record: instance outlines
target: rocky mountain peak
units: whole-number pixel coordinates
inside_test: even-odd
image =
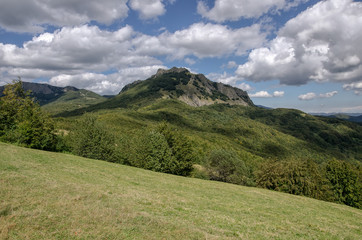
[[[125,86],[119,94],[127,94],[127,92],[138,92],[138,96],[157,96],[165,99],[169,98],[173,99],[177,99],[186,103],[192,106],[197,106],[210,105],[216,103],[225,103],[235,105],[253,106],[253,103],[246,92],[240,89],[221,83],[214,82],[208,79],[202,74],[197,74],[191,73],[188,69],[174,67],[170,69],[159,69],[156,74],[146,80],[134,82]]]
[[[185,68],[180,68],[174,67],[170,69],[158,69],[157,73],[152,77],[158,77],[164,74],[171,73],[180,73],[185,72],[190,73],[190,71],[189,70]]]

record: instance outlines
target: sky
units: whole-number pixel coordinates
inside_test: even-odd
[[[90,90],[102,95],[118,94],[125,85],[134,81],[146,79],[157,72],[158,68],[184,67],[195,73],[202,73],[211,80],[231,85],[246,90],[255,104],[275,108],[294,108],[311,113],[320,112],[329,113],[333,112],[362,113],[362,1],[344,0],[259,0],[69,0],[65,1],[53,0],[0,0],[0,86],[20,77],[24,81],[46,83],[57,86],[73,86]]]

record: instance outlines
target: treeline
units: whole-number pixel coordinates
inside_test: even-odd
[[[46,150],[70,152],[79,156],[133,166],[150,170],[184,176],[190,176],[248,186],[255,186],[297,195],[302,195],[328,201],[341,203],[358,208],[362,208],[362,172],[361,165],[333,159],[319,165],[311,158],[266,159],[256,164],[249,161],[250,156],[222,146],[216,149],[210,149],[206,152],[200,151],[197,143],[167,123],[163,122],[154,127],[144,127],[134,130],[134,134],[116,134],[94,114],[87,114],[76,120],[69,132],[65,131],[61,132],[56,130],[54,122],[50,116],[44,113],[23,89],[20,80],[5,86],[4,97],[0,98],[0,141],[15,143],[22,146]]]

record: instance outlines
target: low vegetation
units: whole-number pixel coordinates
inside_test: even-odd
[[[117,164],[83,158],[65,154],[41,151],[0,143],[0,239],[352,239],[360,239],[362,235],[361,222],[362,215],[361,210],[338,204],[257,188],[177,176],[149,171]]]

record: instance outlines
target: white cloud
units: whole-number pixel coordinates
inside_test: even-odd
[[[173,59],[184,59],[189,65],[195,61],[191,56],[200,58],[207,57],[220,57],[226,54],[241,54],[254,46],[260,46],[266,37],[259,30],[259,26],[255,25],[246,28],[232,29],[222,25],[197,23],[192,25],[188,28],[174,33],[164,32],[157,36],[151,36],[136,32],[129,25],[114,31],[102,30],[96,26],[85,25],[76,27],[64,27],[52,33],[43,33],[24,43],[21,47],[11,44],[0,44],[0,74],[7,79],[20,76],[25,80],[37,78],[51,78],[64,82],[68,80],[83,82],[92,85],[95,78],[101,80],[105,78],[97,74],[104,72],[112,72],[127,68],[154,66],[163,64],[155,57],[162,56]],[[224,81],[237,81],[229,76]]]
[[[360,82],[348,83],[350,84],[344,84],[343,87],[345,90],[353,90],[356,95],[358,95],[362,94],[362,81],[358,81]]]
[[[274,91],[273,96],[276,97],[283,97],[285,93],[284,91]]]
[[[285,92],[283,91],[274,91],[273,94],[271,94],[266,91],[261,91],[251,94],[249,94],[250,97],[259,98],[268,98],[279,97],[283,97]]]
[[[312,100],[318,98],[330,98],[336,95],[337,93],[338,95],[338,91],[331,91],[333,92],[322,93],[318,95],[316,93],[312,92],[304,94],[303,94],[299,96],[298,97],[299,100]]]
[[[50,79],[49,83],[56,86],[74,86],[81,89],[85,89],[90,90],[102,95],[111,95],[118,94],[123,87],[127,84],[132,82],[136,80],[143,80],[147,78],[156,73],[159,68],[165,68],[165,66],[159,65],[154,66],[136,67],[123,69],[116,73],[110,74],[109,75],[92,73],[86,73],[71,75],[63,74],[55,76]]]
[[[44,25],[63,26],[72,26],[87,23],[93,20],[105,24],[111,24],[113,21],[126,18],[128,14],[128,8],[126,4],[127,0],[84,0],[70,1],[48,0],[18,0],[14,1],[4,0],[0,0],[0,27],[10,31],[23,32],[41,32],[45,29]]]
[[[190,65],[192,65],[196,63],[196,61],[194,59],[190,58],[185,58],[185,62]]]
[[[315,93],[311,92],[309,93],[303,94],[299,96],[298,95],[298,99],[303,100],[311,100],[316,98],[317,96]]]
[[[279,79],[281,83],[288,85],[300,85],[305,84],[310,81],[316,81],[320,82],[327,81],[345,82],[349,83],[359,81],[362,77],[362,48],[359,46],[362,41],[362,31],[359,30],[362,25],[362,14],[361,16],[362,3],[349,0],[327,0],[318,3],[287,22],[285,26],[279,31],[277,37],[269,43],[267,47],[255,49],[249,54],[248,62],[239,66],[236,73],[242,78],[254,81],[264,81],[268,80]]]
[[[232,21],[236,21],[242,18],[257,18],[261,16],[266,13],[271,12],[275,13],[279,10],[287,10],[309,0],[264,0],[260,1],[250,0],[215,0],[214,8],[210,9],[204,1],[198,1],[197,12],[205,18],[218,22]]]
[[[336,95],[337,93],[338,95],[338,91],[334,91],[330,92],[322,94],[319,95],[320,98],[330,98]]]
[[[244,83],[237,84],[236,87],[241,89],[245,91],[249,91],[253,89],[249,84],[242,82]]]
[[[162,0],[130,0],[129,4],[132,9],[139,12],[142,19],[150,19],[155,18],[164,14],[166,11],[165,7]]]
[[[220,57],[232,54],[241,55],[245,54],[249,50],[261,46],[265,40],[265,33],[260,32],[260,26],[257,24],[245,28],[233,29],[223,25],[213,24],[195,23],[185,29],[176,31],[173,33],[166,31],[157,36],[141,35],[135,38],[132,42],[138,54],[158,56],[156,55],[166,55],[172,59],[183,59],[184,57],[193,55],[199,58],[214,57]]]
[[[159,39],[163,46],[167,46],[173,50],[173,54],[175,58],[181,58],[188,55],[194,55],[200,58],[209,57],[216,57],[225,56],[229,54],[243,55],[248,50],[261,46],[265,40],[265,34],[260,31],[260,27],[257,23],[249,27],[236,29],[232,29],[224,25],[214,24],[195,23],[186,29],[177,31],[171,34],[171,33],[166,32],[160,35]]]
[[[261,98],[269,98],[274,97],[266,91],[261,91],[251,94],[249,94],[250,97]]]
[[[155,72],[163,64],[158,60],[151,56],[138,54],[134,49],[131,41],[138,35],[131,27],[127,26],[113,32],[102,30],[95,26],[85,26],[71,28],[65,27],[52,33],[45,33],[38,36],[27,42],[21,47],[9,44],[0,44],[0,74],[3,79],[11,79],[21,76],[23,80],[32,80],[36,78],[50,78],[52,83],[58,85],[75,85],[76,87],[85,88],[104,94],[109,86],[111,92],[119,91],[122,86],[130,81],[140,79],[137,77],[146,77]],[[117,72],[117,74],[104,75],[100,73],[109,71]],[[129,72],[133,69],[137,74]]]
[[[229,68],[234,68],[238,66],[236,62],[234,61],[229,61],[226,67]]]

